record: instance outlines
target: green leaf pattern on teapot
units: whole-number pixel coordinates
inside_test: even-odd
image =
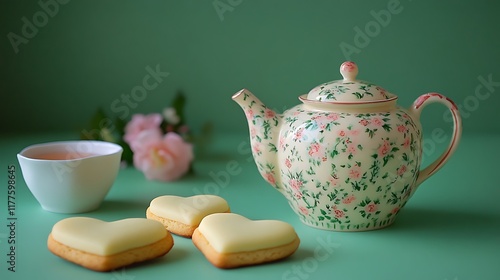
[[[344,79],[320,85],[299,98],[303,103],[279,114],[268,108],[248,90],[244,89],[233,95],[233,99],[243,108],[248,122],[253,156],[258,170],[263,178],[286,197],[291,207],[303,223],[317,228],[344,231],[371,230],[391,225],[398,213],[422,182],[441,168],[457,147],[461,133],[461,121],[457,107],[449,98],[437,93],[430,93],[420,96],[409,109],[404,109],[395,104],[398,97],[373,84],[356,80],[357,66],[351,62],[346,62],[340,67]],[[442,103],[452,112],[454,128],[450,143],[446,151],[426,168],[421,169],[422,153],[422,131],[419,119],[421,110],[430,103]]]

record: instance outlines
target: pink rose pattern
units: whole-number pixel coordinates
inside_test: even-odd
[[[275,188],[280,190],[281,180],[279,175],[276,171],[276,163],[271,161],[258,160],[264,157],[263,150],[267,152],[277,152],[279,147],[280,149],[286,147],[285,139],[278,139],[279,131],[276,130],[282,117],[268,108],[261,102],[259,100],[255,100],[248,105],[243,107],[248,123],[250,131],[250,137],[252,149],[252,154],[256,162],[259,172],[263,178]],[[250,97],[248,94],[244,92],[244,100]],[[297,137],[302,137],[299,132]],[[292,162],[287,163],[291,166]]]
[[[261,102],[253,102],[244,108],[249,120],[254,158],[261,176],[287,197],[292,208],[304,223],[317,227],[344,230],[357,230],[382,227],[392,223],[396,215],[413,193],[412,186],[417,177],[421,158],[421,131],[406,110],[399,108],[387,113],[367,113],[361,114],[339,113],[305,110],[303,106],[297,106],[289,110],[282,115],[269,113],[268,109]],[[263,155],[264,149],[272,155]],[[324,173],[329,169],[329,177]]]
[[[335,114],[319,112],[307,112],[299,108],[299,113],[313,115],[301,123],[299,118],[288,117],[281,132],[280,147],[277,153],[284,159],[280,164],[284,188],[289,198],[294,197],[292,205],[303,221],[314,226],[354,230],[373,227],[380,227],[392,223],[400,208],[404,206],[411,193],[410,182],[415,180],[419,164],[418,158],[420,132],[406,112],[401,109],[394,113],[360,114]],[[330,166],[330,176],[324,181],[315,176],[325,165]],[[355,216],[365,219],[364,223],[352,223],[351,219]],[[308,208],[308,214],[298,211],[299,207]],[[307,154],[300,150],[303,145],[307,147]],[[367,197],[365,191],[370,189],[372,194]],[[302,170],[303,166],[309,166],[309,169]],[[365,160],[368,152],[370,161]],[[300,115],[292,112],[291,116]],[[299,187],[296,182],[303,182]],[[303,195],[296,195],[299,190]],[[327,139],[335,139],[328,143]]]

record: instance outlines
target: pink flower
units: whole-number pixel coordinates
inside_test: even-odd
[[[382,146],[378,149],[379,156],[383,157],[387,155],[389,153],[390,149],[390,143],[386,140],[384,140],[384,142]]]
[[[329,181],[332,186],[336,186],[338,183],[338,177],[336,175],[332,175],[329,180]]]
[[[350,135],[355,136],[359,135],[360,131],[359,133],[359,130],[350,130],[349,133],[350,131]]]
[[[365,206],[365,211],[369,213],[372,213],[377,211],[377,205],[374,203],[373,202],[369,203],[369,204]]]
[[[254,115],[254,113],[252,109],[249,109],[249,110],[245,112],[247,119],[253,119]]]
[[[398,131],[404,133],[402,132],[406,132],[407,129],[406,128],[404,125],[398,125],[397,128]]]
[[[355,71],[357,67],[355,63],[350,61],[348,61],[344,62],[341,66],[341,71],[350,72]]]
[[[347,133],[343,130],[340,130],[339,132],[339,136],[344,137],[346,134]]]
[[[300,128],[300,129],[296,131],[294,136],[294,140],[301,139],[303,135],[304,128]]]
[[[154,129],[161,133],[160,126],[163,120],[162,116],[159,114],[151,114],[147,115],[139,114],[134,114],[131,120],[127,124],[125,128],[125,132],[124,139],[127,144],[134,150],[134,143],[140,133],[146,130]]]
[[[289,158],[288,157],[285,161],[285,166],[286,164],[287,168],[291,168],[292,164]]]
[[[407,169],[406,165],[402,165],[401,167],[397,169],[397,173],[400,177],[401,176],[405,173]]]
[[[261,153],[260,145],[258,143],[254,143],[252,149],[254,154],[258,155],[262,154]]]
[[[268,171],[265,175],[265,179],[272,185],[275,185],[276,183],[275,178],[273,174],[269,172]]]
[[[294,197],[297,199],[301,199],[303,195],[302,194],[301,192],[295,191],[294,192]]]
[[[299,206],[299,210],[302,214],[307,215],[308,215],[308,211],[309,213],[308,209],[303,206]]]
[[[379,118],[378,117],[374,117],[372,120],[372,123],[377,126],[381,126],[383,125],[383,121]]]
[[[177,134],[173,132],[168,133],[163,136],[159,130],[153,129],[141,132],[137,137],[135,141],[133,158],[134,166],[145,174],[146,178],[151,180],[172,181],[177,179],[184,175],[189,169],[193,156],[192,145],[186,142]]]
[[[251,138],[254,138],[257,134],[256,128],[253,126],[251,126],[250,130],[250,134]]]
[[[284,150],[286,147],[286,140],[285,138],[280,136],[279,141],[279,147]]]
[[[360,178],[362,174],[360,173],[362,172],[360,167],[356,165],[352,167],[349,172],[349,178],[354,179],[358,179]]]
[[[360,124],[364,126],[367,126],[369,123],[369,121],[365,119],[363,119],[359,121]]]
[[[400,208],[399,207],[395,207],[391,212],[393,214],[397,214],[398,213]]]
[[[297,191],[299,191],[302,185],[302,182],[296,179],[291,179],[289,183],[292,188],[293,189]]]
[[[269,109],[267,109],[266,108],[265,113],[266,118],[274,118],[275,116],[275,112]]]
[[[351,203],[356,199],[354,195],[351,195],[347,197],[342,200],[342,203],[346,204],[350,204]]]
[[[347,151],[351,154],[354,155],[356,153],[357,149],[356,145],[351,143],[351,145],[350,143],[347,147]]]
[[[339,117],[340,116],[336,113],[331,113],[327,115],[327,119],[329,120],[333,120],[334,121],[338,119]]]
[[[340,218],[344,217],[345,214],[342,210],[336,209],[334,210],[334,214],[336,218]]]
[[[316,157],[320,156],[320,151],[321,147],[319,143],[312,143],[310,146],[309,151],[309,155],[312,156],[316,156]]]
[[[410,145],[410,138],[408,137],[406,137],[404,141],[403,146],[404,148],[408,148]]]

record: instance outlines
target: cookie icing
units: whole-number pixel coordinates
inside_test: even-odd
[[[107,222],[92,218],[84,217],[72,217],[60,221],[53,226],[51,234],[53,239],[67,246],[86,252],[102,256],[106,256],[111,255],[151,244],[160,240],[167,235],[167,231],[161,223],[143,218],[131,218],[111,222]]]
[[[205,217],[201,222],[198,228],[200,232],[210,244],[214,250],[220,253],[233,253],[258,250],[282,246],[290,243],[297,238],[294,228],[289,224],[285,222],[276,220],[258,220],[254,221],[240,215],[232,213],[217,213]]]
[[[152,200],[150,204],[150,211],[157,216],[180,222],[189,225],[198,225],[204,217],[210,214],[226,212],[229,210],[229,204],[222,198],[215,195],[198,195],[187,197],[183,197],[167,195],[158,197]]]

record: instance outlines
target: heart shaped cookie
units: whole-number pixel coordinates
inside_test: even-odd
[[[132,218],[110,222],[84,217],[75,217],[62,220],[54,225],[48,239],[48,247],[51,252],[60,257],[90,269],[100,271],[107,271],[131,264],[162,256],[168,252],[173,246],[173,239],[170,233],[158,222],[142,218]]]
[[[214,266],[222,268],[232,268],[242,266],[252,265],[274,261],[287,257],[294,253],[300,244],[300,240],[293,227],[289,224],[282,221],[272,220],[262,220],[254,221],[240,215],[232,213],[219,213],[206,216],[195,231],[192,238],[195,245]]]
[[[169,195],[165,195],[156,198],[152,200],[149,207],[146,212],[147,219],[157,220],[165,226],[167,230],[175,234],[187,237],[191,237],[194,231],[198,226],[203,218],[209,214],[218,213],[231,212],[228,203],[221,197],[213,195],[197,195],[188,197],[184,197]]]

